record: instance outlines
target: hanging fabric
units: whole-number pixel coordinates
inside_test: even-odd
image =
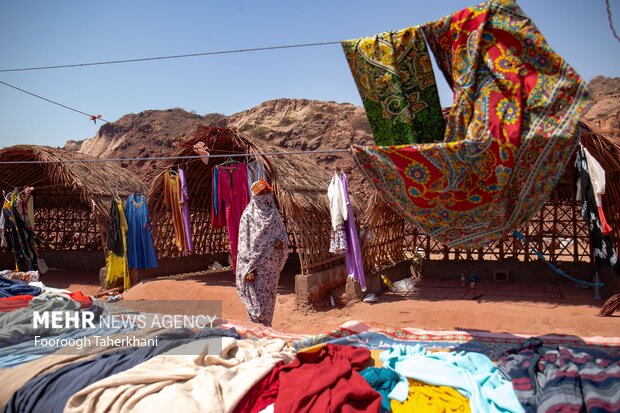
[[[129,274],[127,254],[127,235],[128,227],[121,199],[116,195],[112,201],[110,212],[111,218],[107,241],[106,266],[107,272],[105,282],[105,289],[117,287],[122,285],[124,290],[128,290],[131,286]]]
[[[227,229],[231,251],[232,267],[234,273],[236,264],[239,227],[241,216],[249,201],[247,182],[248,181],[246,164],[238,162],[226,165],[222,164],[217,167],[217,190],[216,194],[217,198],[215,202],[219,207],[219,214],[215,217],[212,207],[212,215],[211,219],[212,227],[217,228],[223,227],[225,223]]]
[[[132,269],[141,269],[158,268],[158,263],[153,243],[150,218],[147,207],[146,196],[142,194],[130,194],[127,199],[125,206],[125,216],[128,228],[127,237],[127,247],[128,267]]]
[[[21,212],[20,198],[18,192],[14,191],[6,197],[2,210],[2,214],[4,217],[4,234],[7,250],[14,252],[17,270],[21,272],[33,271],[38,270],[38,259],[37,246],[40,242],[39,238],[24,216]]]
[[[360,284],[362,291],[366,291],[365,275],[363,262],[363,258],[357,230],[356,222],[353,209],[350,201],[348,189],[348,180],[346,175],[344,172],[340,172],[339,177],[341,184],[341,189],[347,210],[346,224],[347,230],[347,251],[345,254],[345,258],[348,274],[354,278]]]
[[[220,198],[218,195],[218,178],[219,170],[217,166],[212,169],[212,206],[211,223],[214,228],[222,228],[225,224],[223,220],[220,215],[220,206],[218,201]]]
[[[3,211],[4,207],[3,205],[3,207],[0,211],[0,247],[2,248],[6,247],[5,223],[5,216]]]
[[[497,240],[528,220],[540,209],[559,180],[576,145],[579,117],[589,102],[589,94],[585,82],[563,59],[553,52],[531,21],[512,0],[496,0],[463,10],[453,15],[421,27],[440,67],[454,89],[454,104],[451,109],[443,143],[386,147],[353,147],[356,162],[387,204],[399,214],[413,221],[420,231],[449,246],[466,249],[475,248]],[[402,58],[415,66],[415,59],[409,54]],[[429,122],[429,127],[434,128],[434,120]]]
[[[258,158],[251,160],[247,163],[248,187],[248,193],[251,198],[251,187],[253,183],[263,179],[267,182],[269,182],[268,176],[267,176],[263,162]]]
[[[180,168],[178,170],[179,179],[179,183],[180,199],[183,221],[186,248],[184,252],[185,256],[186,255],[193,253],[192,234],[191,220],[190,216],[189,205],[189,194],[184,170]]]
[[[181,204],[181,200],[179,176],[176,172],[169,170],[163,173],[164,185],[164,202],[167,207],[170,208],[174,230],[176,244],[180,252],[184,252],[187,251],[187,240],[185,230],[183,214]]]
[[[603,234],[603,230],[599,216],[594,189],[589,170],[589,160],[583,147],[580,145],[577,151],[575,162],[576,172],[575,180],[580,184],[581,190],[582,206],[581,211],[583,218],[587,221],[589,226],[592,251],[597,267],[600,270],[605,267],[610,266],[615,266],[617,262],[617,258],[616,251],[608,237]]]
[[[375,141],[376,145],[394,145],[437,141],[442,139],[445,129],[439,97],[429,53],[420,28],[411,27],[394,33],[390,32],[375,36],[342,42],[342,46],[365,109]]]
[[[594,194],[600,222],[601,224],[603,235],[608,235],[612,230],[607,221],[604,212],[602,204],[602,195],[605,193],[606,179],[605,171],[598,161],[597,161],[584,146],[579,146],[585,156],[588,169],[588,173]],[[576,197],[577,201],[582,201],[581,184],[581,180],[577,180],[577,186]]]
[[[336,172],[333,177],[328,188],[327,194],[329,199],[331,220],[332,229],[330,239],[330,243],[329,252],[336,254],[344,254],[348,251],[346,231],[346,227],[345,222],[347,218],[348,209],[344,197],[344,193],[342,189],[342,184],[340,178]]]

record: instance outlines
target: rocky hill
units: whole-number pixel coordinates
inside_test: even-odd
[[[601,76],[596,76],[589,84],[594,99],[594,103],[585,116],[586,119],[590,120],[598,126],[605,132],[612,136],[620,138],[620,77],[612,78],[608,78]]]
[[[69,141],[65,148],[95,156],[108,157],[140,157],[168,155],[173,151],[176,143],[189,137],[198,125],[203,124],[233,128],[254,139],[267,141],[275,145],[292,150],[307,150],[346,149],[353,143],[366,144],[372,143],[372,135],[363,109],[354,105],[298,99],[278,99],[265,102],[254,108],[228,116],[218,114],[198,115],[179,109],[145,111],[138,114],[129,114],[114,122],[103,125],[95,137],[82,141]],[[318,164],[330,170],[339,165],[349,176],[352,190],[364,193],[369,189],[364,186],[351,156],[346,153],[316,155],[312,157]],[[124,165],[148,181],[160,171],[158,163],[140,161]]]
[[[278,99],[265,102],[254,108],[228,116],[215,113],[202,116],[178,108],[166,110],[149,110],[136,114],[129,114],[112,123],[104,124],[95,137],[81,141],[69,141],[64,147],[94,156],[109,157],[143,157],[169,155],[174,149],[176,143],[189,137],[198,125],[203,124],[233,128],[254,139],[263,140],[284,148],[295,150],[319,150],[348,148],[352,144],[372,144],[372,136],[363,108],[351,104],[298,99]],[[599,75],[590,82],[594,103],[585,118],[591,120],[609,134],[620,137],[620,78],[606,78]],[[349,153],[315,155],[311,157],[321,166],[331,171],[338,165],[349,175],[351,190],[365,196],[370,193]],[[147,182],[160,171],[159,165],[153,162],[139,161],[123,165],[143,177]]]

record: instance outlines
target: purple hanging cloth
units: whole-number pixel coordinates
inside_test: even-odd
[[[347,229],[347,251],[345,254],[346,265],[348,274],[353,276],[355,280],[359,282],[363,292],[366,291],[365,275],[362,256],[353,209],[350,202],[348,187],[348,181],[345,173],[341,172],[339,177],[341,181],[344,199],[347,206],[347,219],[346,223]]]
[[[179,182],[180,188],[180,199],[181,203],[184,226],[186,240],[187,250],[182,253],[189,255],[193,252],[192,235],[191,228],[191,224],[189,208],[189,198],[186,180],[184,170],[178,167]]]

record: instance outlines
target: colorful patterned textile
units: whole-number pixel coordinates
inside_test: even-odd
[[[587,106],[589,95],[585,83],[563,59],[553,52],[531,21],[512,0],[498,0],[466,9],[422,28],[443,70],[451,75],[455,92],[444,143],[389,147],[354,147],[355,160],[366,176],[379,191],[384,201],[398,213],[414,221],[421,231],[450,246],[461,248],[475,248],[499,239],[512,229],[525,222],[540,209],[562,174],[576,145],[579,116]]]
[[[430,142],[441,140],[445,130],[439,98],[429,53],[419,28],[412,27],[394,33],[388,32],[375,36],[342,42],[342,46],[363,102],[375,141],[377,145],[395,145],[419,142]]]

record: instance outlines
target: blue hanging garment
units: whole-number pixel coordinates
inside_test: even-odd
[[[127,248],[128,266],[132,269],[141,269],[158,268],[158,263],[153,243],[150,221],[147,208],[145,195],[132,194],[128,196],[125,209],[125,213],[128,227],[127,240]]]

